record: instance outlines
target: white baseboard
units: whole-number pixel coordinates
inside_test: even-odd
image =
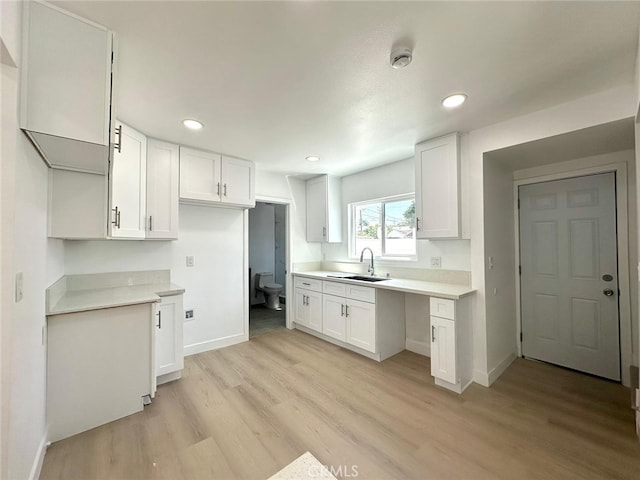
[[[212,340],[184,346],[184,355],[187,356],[225,347],[248,341],[248,335],[243,333],[243,334],[234,335],[214,340]]]
[[[479,370],[474,370],[473,375],[473,380],[474,382],[486,387],[490,387],[504,372],[510,365],[514,361],[516,357],[515,353],[511,352],[495,367],[488,372],[484,372]]]
[[[46,452],[48,440],[48,432],[49,431],[45,430],[38,448],[31,470],[29,477],[29,480],[37,480],[40,476],[41,471],[43,464],[44,459]]]
[[[515,353],[512,352],[506,356],[496,367],[489,371],[488,376],[488,381],[489,385],[493,384],[504,372],[516,358]]]
[[[411,339],[407,338],[405,347],[408,351],[425,356],[430,357],[430,343]]]
[[[474,370],[473,375],[473,381],[485,387],[489,387],[490,386],[488,373],[478,370]]]

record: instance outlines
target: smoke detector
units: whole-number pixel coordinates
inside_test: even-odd
[[[412,60],[412,51],[408,48],[400,48],[391,52],[390,59],[390,64],[394,69],[398,69],[403,68],[410,64]]]

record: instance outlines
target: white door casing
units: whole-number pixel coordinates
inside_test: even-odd
[[[519,187],[520,214],[521,315],[523,340],[522,353],[526,356],[620,381],[620,357],[619,336],[615,173],[606,173],[528,185]],[[604,290],[611,290],[612,296],[606,296]],[[612,278],[607,282],[604,275],[608,275]]]

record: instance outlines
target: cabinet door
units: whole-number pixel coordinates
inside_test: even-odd
[[[340,297],[323,294],[322,321],[322,333],[333,338],[343,341],[346,341],[346,327],[345,306],[346,300],[344,297]]]
[[[109,233],[112,238],[145,238],[146,202],[146,177],[147,141],[145,136],[124,124],[117,122],[117,128],[119,132],[119,148],[115,150],[111,164],[110,179],[111,215],[109,223]]]
[[[308,327],[319,332],[322,332],[322,294],[316,292],[308,291],[306,292],[307,298],[307,307],[309,311],[309,322]]]
[[[157,308],[156,317],[156,335],[155,358],[156,376],[158,376],[182,370],[184,365],[183,346],[182,302],[182,295],[173,295],[175,296],[163,297],[160,304]]]
[[[221,201],[225,203],[250,207],[255,207],[255,196],[254,189],[255,179],[254,166],[253,162],[229,157],[222,157],[222,192]]]
[[[456,373],[456,354],[455,347],[456,343],[455,334],[455,321],[438,317],[431,316],[431,335],[432,339],[431,348],[431,375],[454,384],[457,382]]]
[[[417,238],[455,238],[460,236],[460,210],[459,162],[458,134],[453,134],[417,145],[415,156],[416,176],[416,210]]]
[[[348,299],[346,301],[346,316],[347,320],[346,325],[346,342],[350,344],[370,352],[375,353],[376,349],[376,319],[375,304]]]
[[[111,71],[112,35],[106,28],[48,4],[37,2],[25,2],[25,33],[23,45],[21,123],[21,128],[43,134],[99,145],[108,146],[110,138],[109,131],[111,92]]]
[[[221,169],[221,156],[218,154],[180,147],[180,199],[208,202],[220,202],[222,188],[220,175]]]
[[[307,291],[302,289],[295,289],[295,322],[301,325],[309,327],[309,313],[310,311],[307,307]]]
[[[155,140],[149,139],[147,144],[148,148],[147,153],[147,226],[146,237],[156,239],[177,239],[178,233],[178,209],[179,195],[178,191],[179,167],[179,150],[177,145]]]
[[[323,242],[326,240],[327,228],[327,176],[317,177],[306,182],[306,200],[307,222],[307,242]]]

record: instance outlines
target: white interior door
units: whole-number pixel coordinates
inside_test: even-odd
[[[617,255],[615,187],[615,173],[608,173],[522,186],[519,188],[520,216],[521,292],[523,355],[611,379],[620,381]]]

